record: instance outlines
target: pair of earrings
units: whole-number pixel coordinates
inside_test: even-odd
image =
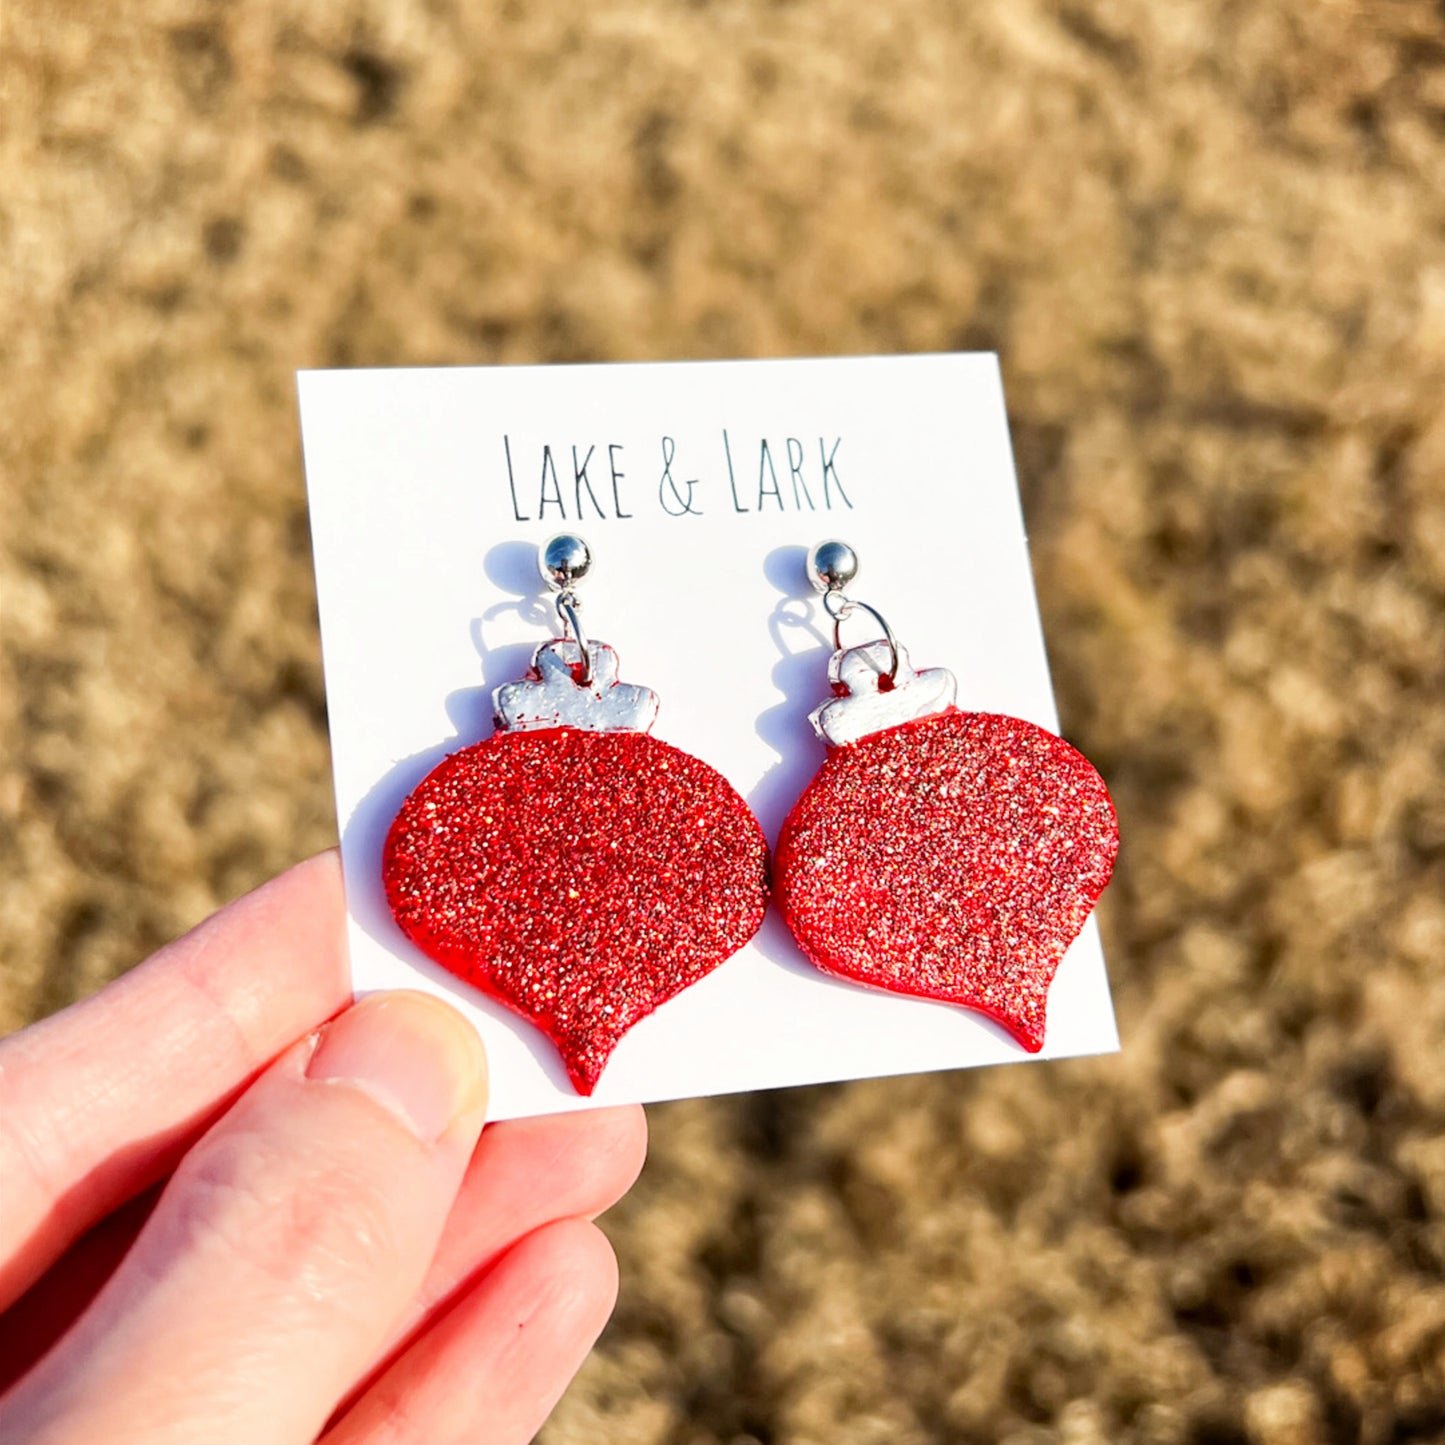
[[[616,653],[584,633],[576,589],[592,566],[586,542],[564,533],[542,545],[538,566],[554,597],[561,635],[539,646],[526,677],[495,690],[497,733],[446,758],[407,796],[385,840],[384,878],[388,901],[403,932],[432,960],[534,1023],[555,1042],[578,1092],[591,1094],[613,1049],[630,1027],[735,954],[762,925],[770,889],[767,842],[747,803],[714,768],[650,735],[659,701],[651,689],[619,681]],[[1047,990],[1059,963],[1110,878],[1118,843],[1116,816],[1103,781],[1084,757],[1056,736],[1022,719],[957,709],[955,677],[943,667],[915,670],[886,620],[874,607],[846,594],[859,566],[848,545],[830,540],[808,553],[808,576],[835,626],[829,697],[810,717],[829,755],[783,825],[773,859],[772,892],[801,949],[819,969],[864,984],[972,1008],[997,1021],[1031,1052],[1043,1047]],[[857,611],[871,618],[883,635],[861,646],[842,647],[841,623]]]

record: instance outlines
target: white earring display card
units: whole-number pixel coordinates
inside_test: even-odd
[[[745,947],[623,1035],[590,1097],[576,1093],[554,1043],[530,1023],[424,956],[394,921],[383,882],[383,848],[393,820],[412,791],[444,758],[493,734],[496,688],[524,679],[537,648],[561,633],[557,612],[537,568],[537,545],[564,530],[585,537],[593,562],[578,591],[587,636],[615,651],[618,679],[658,695],[653,736],[715,768],[752,808],[770,842],[826,757],[808,715],[829,700],[833,623],[805,574],[807,548],[828,537],[851,543],[861,567],[848,592],[884,613],[916,669],[946,668],[958,679],[957,706],[1057,728],[995,357],[969,354],[875,358],[306,372],[298,380],[355,991],[419,988],[444,997],[473,1019],[489,1050],[493,1119],[846,1079],[1108,1052],[1118,1047],[1104,961],[1092,918],[1067,951],[1049,992],[1044,1048],[1033,1055],[979,1012],[848,983],[810,965],[775,907]],[[845,647],[878,637],[862,610],[843,622]]]

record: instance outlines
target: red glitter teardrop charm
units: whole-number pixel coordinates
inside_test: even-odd
[[[616,683],[616,655],[603,644],[588,644],[594,673],[585,685],[563,653],[576,644],[559,641],[541,647],[526,680],[497,690],[500,732],[447,758],[411,792],[390,829],[383,858],[389,904],[403,931],[428,957],[537,1025],[556,1043],[578,1093],[591,1094],[613,1049],[626,1031],[664,1002],[720,965],[757,931],[766,909],[768,864],[765,837],[745,802],[719,773],[697,759],[647,734],[657,701],[648,690]]]
[[[1109,880],[1118,846],[1117,819],[1104,783],[1086,759],[1064,741],[1026,720],[956,709],[953,676],[941,668],[913,672],[900,646],[894,680],[889,641],[836,652],[830,668],[836,698],[813,714],[816,728],[831,745],[828,757],[784,824],[775,855],[775,888],[781,910],[810,961],[827,972],[888,990],[963,1005],[995,1019],[1032,1053],[1044,1045],[1046,995],[1059,963]]]

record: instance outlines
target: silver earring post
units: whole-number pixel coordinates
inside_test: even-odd
[[[846,595],[845,590],[856,578],[860,566],[857,554],[851,546],[834,538],[817,544],[808,552],[807,565],[808,578],[815,591],[822,595],[823,605],[834,624],[834,651],[842,651],[841,625],[855,610],[865,612],[878,624],[889,647],[890,665],[888,675],[891,681],[897,682],[900,668],[900,649],[894,632],[880,611],[871,605]]]
[[[575,643],[579,650],[581,667],[579,685],[586,687],[592,683],[592,658],[588,640],[579,615],[581,603],[575,588],[591,571],[592,555],[586,541],[576,534],[558,533],[542,544],[538,552],[538,568],[544,582],[555,595],[554,603],[564,638]]]
[[[872,605],[847,596],[845,589],[855,580],[860,566],[856,552],[842,541],[828,540],[815,545],[807,555],[807,575],[834,624],[834,650],[827,668],[833,694],[809,715],[820,738],[831,746],[843,747],[893,727],[943,712],[956,705],[956,679],[944,667],[915,670],[885,617]],[[858,610],[871,618],[883,635],[845,649],[842,638],[842,622]]]

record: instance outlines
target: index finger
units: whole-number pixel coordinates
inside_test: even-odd
[[[341,874],[335,851],[310,859],[232,904],[91,998],[0,1042],[0,1177],[5,1180],[5,1236],[0,1248],[0,1310],[5,1308],[90,1226],[169,1172],[190,1142],[272,1058],[350,1001]]]

